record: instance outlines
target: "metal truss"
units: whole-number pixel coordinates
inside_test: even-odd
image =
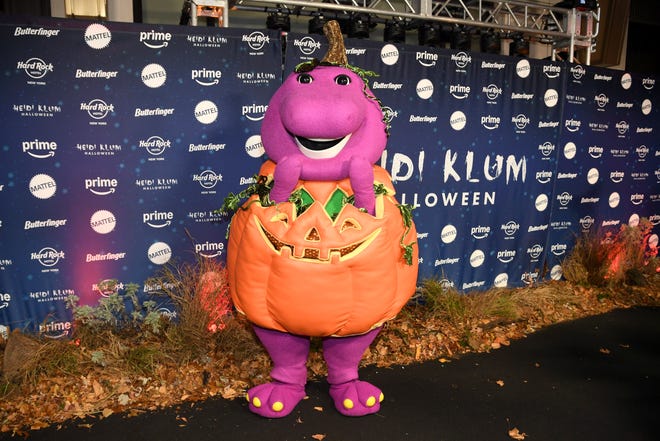
[[[576,49],[587,49],[587,64],[589,64],[590,53],[594,51],[599,27],[600,9],[584,9],[549,6],[539,2],[523,1],[447,0],[247,0],[236,0],[235,9],[308,16],[333,14],[339,17],[350,17],[356,14],[365,14],[369,16],[372,23],[385,23],[392,20],[405,24],[408,29],[414,29],[425,23],[438,22],[443,25],[477,31],[491,29],[507,37],[514,35],[521,35],[544,44],[552,44],[554,54],[559,51],[566,51],[572,61]]]

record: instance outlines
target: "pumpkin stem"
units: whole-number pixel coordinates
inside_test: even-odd
[[[330,20],[324,25],[323,30],[329,44],[328,51],[320,63],[343,66],[347,66],[348,62],[342,34],[339,23],[335,20]]]

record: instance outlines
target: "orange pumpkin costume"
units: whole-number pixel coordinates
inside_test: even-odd
[[[338,189],[348,197],[352,194],[348,178],[337,182],[317,181],[299,181],[297,189],[303,188],[315,201],[299,216],[292,202],[263,207],[255,194],[234,215],[230,231],[227,260],[232,298],[237,309],[246,315],[251,322],[261,327],[306,336],[345,336],[365,333],[395,316],[414,292],[417,275],[417,265],[408,265],[404,259],[401,244],[414,242],[416,237],[414,224],[406,228],[394,196],[394,190],[388,172],[374,165],[376,184],[383,184],[388,193],[377,195],[374,217],[349,204],[344,205],[334,219],[324,208]],[[260,174],[266,177],[273,174],[275,164],[269,161],[263,164]],[[418,251],[414,246],[412,259],[416,264]]]

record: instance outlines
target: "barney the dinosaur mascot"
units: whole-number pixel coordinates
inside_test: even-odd
[[[376,386],[358,379],[358,369],[362,356],[386,321],[395,317],[414,292],[417,278],[417,259],[416,233],[409,209],[396,202],[390,175],[376,164],[386,146],[388,123],[381,106],[368,87],[366,77],[371,74],[348,64],[341,32],[336,21],[330,21],[324,29],[330,48],[322,61],[315,60],[298,66],[271,98],[262,126],[262,140],[268,159],[263,166],[249,198],[232,218],[229,237],[227,265],[232,296],[237,310],[246,315],[272,360],[271,382],[254,387],[248,391],[249,410],[265,417],[274,418],[287,416],[304,397],[311,337],[322,339],[323,358],[327,364],[331,396],[339,412],[350,417],[378,413],[384,395]]]

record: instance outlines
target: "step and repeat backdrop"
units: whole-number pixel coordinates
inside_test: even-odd
[[[271,95],[298,63],[324,56],[327,44],[323,36],[240,29],[150,25],[4,17],[0,22],[0,41],[4,50],[0,70],[0,332],[18,328],[56,338],[69,334],[72,324],[64,299],[73,294],[89,305],[109,294],[103,281],[118,280],[117,290],[135,282],[146,299],[155,288],[146,281],[164,266],[203,258],[224,260],[228,220],[214,213],[229,192],[237,193],[251,183],[265,157],[259,129]],[[658,96],[656,77],[571,64],[351,39],[346,41],[349,63],[378,74],[370,80],[370,87],[385,105],[392,132],[380,163],[393,177],[399,201],[413,206],[420,252],[420,279],[439,278],[463,291],[530,284],[538,280],[562,277],[561,265],[579,232],[608,230],[649,218],[655,227],[647,247],[657,248],[660,213],[660,168]],[[165,303],[163,313],[173,313]]]

